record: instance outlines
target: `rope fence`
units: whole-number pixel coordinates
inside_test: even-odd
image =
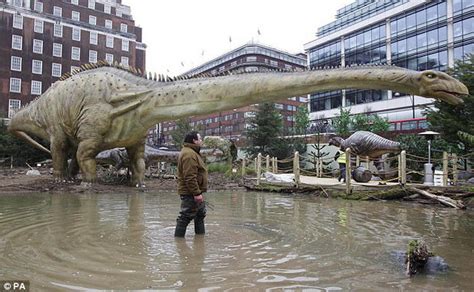
[[[247,171],[254,169],[257,179],[257,185],[259,185],[261,177],[264,172],[270,172],[274,174],[278,174],[291,173],[295,174],[294,182],[297,187],[301,182],[300,175],[311,176],[320,178],[327,177],[335,177],[337,169],[330,166],[331,162],[337,160],[335,155],[328,156],[304,155],[295,152],[293,156],[288,157],[284,159],[278,159],[274,157],[258,155],[254,160],[242,159],[242,176],[246,175]],[[384,176],[389,177],[384,181],[388,182],[397,181],[403,185],[407,183],[407,177],[413,175],[424,176],[423,167],[419,167],[419,164],[426,164],[429,158],[406,153],[402,151],[397,155],[374,159],[353,155],[348,147],[345,152],[346,156],[346,177],[350,177],[354,166],[357,167],[362,166],[368,169],[370,164],[375,162],[379,164],[388,165],[388,169],[382,172]],[[458,157],[456,154],[451,154],[444,152],[442,158],[434,159],[430,160],[443,167],[441,173],[438,171],[432,174],[437,177],[442,176],[441,185],[446,187],[449,183],[449,178],[452,177],[451,184],[457,184],[459,170],[458,165],[459,161],[468,159],[474,157],[474,153]],[[350,180],[346,179],[346,190],[348,194],[351,192]],[[312,165],[312,167],[302,167],[302,165]],[[414,169],[406,166],[410,164]]]

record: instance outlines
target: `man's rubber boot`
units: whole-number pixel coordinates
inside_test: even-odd
[[[179,222],[178,220],[175,230],[175,232],[174,236],[177,237],[185,237],[186,230],[187,228],[187,224],[182,223],[184,222]]]
[[[194,221],[195,229],[195,234],[205,234],[205,227],[204,220],[196,220]]]

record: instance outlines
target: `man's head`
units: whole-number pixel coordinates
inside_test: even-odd
[[[203,145],[202,144],[202,140],[200,134],[196,131],[191,131],[193,132],[189,132],[185,137],[184,142],[187,143],[195,144],[199,146]]]

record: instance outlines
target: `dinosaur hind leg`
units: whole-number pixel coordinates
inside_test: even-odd
[[[127,152],[130,162],[130,168],[132,172],[132,176],[131,181],[132,185],[139,187],[144,187],[145,162],[144,157],[144,151],[145,147],[144,143],[140,143],[130,147],[127,147]]]
[[[82,177],[83,183],[89,184],[96,181],[96,164],[95,157],[99,151],[98,152],[99,147],[96,139],[87,139],[89,140],[84,140],[79,143],[76,155],[77,161],[81,170],[83,178]]]

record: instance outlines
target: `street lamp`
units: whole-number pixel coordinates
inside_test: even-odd
[[[435,136],[440,134],[438,132],[430,131],[425,131],[418,134],[423,136],[427,139],[428,143],[428,163],[424,164],[424,170],[425,174],[424,183],[426,185],[433,185],[434,181],[433,170],[433,166],[431,162],[431,142],[434,138]]]

